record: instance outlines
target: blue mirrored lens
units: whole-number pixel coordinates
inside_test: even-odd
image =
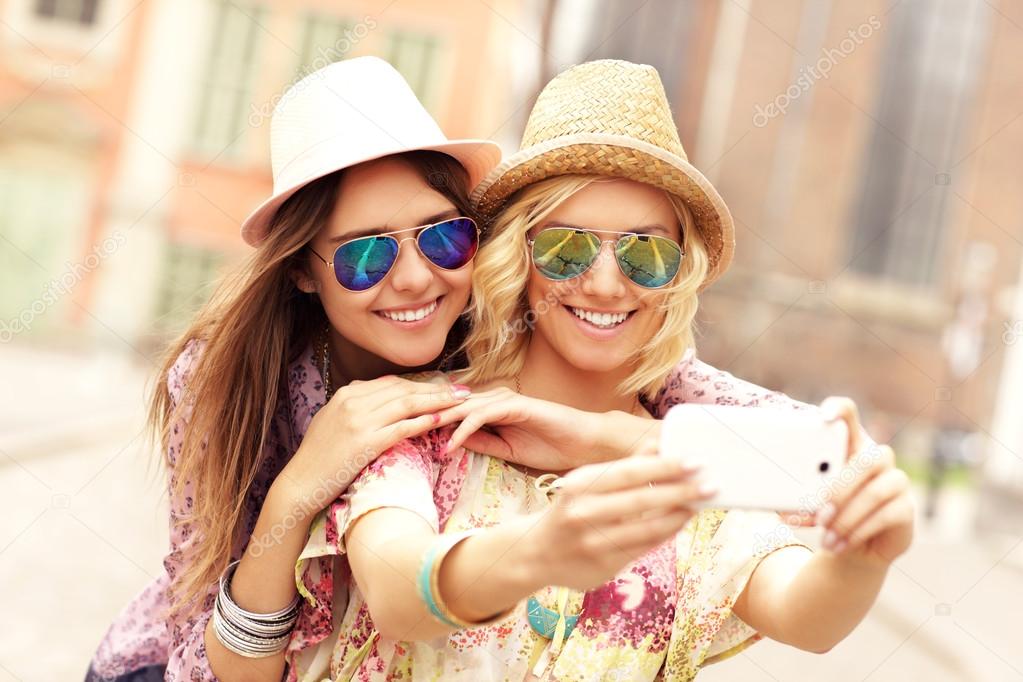
[[[422,231],[417,237],[420,250],[432,263],[441,268],[452,270],[460,268],[472,260],[478,249],[478,233],[474,222],[467,218],[456,218],[432,226]]]
[[[334,272],[338,282],[350,290],[359,291],[368,289],[378,283],[386,276],[396,259],[398,251],[398,243],[394,238],[387,236],[372,236],[351,241],[340,246],[334,254]]]

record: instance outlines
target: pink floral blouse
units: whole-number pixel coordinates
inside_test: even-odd
[[[208,663],[204,643],[204,633],[219,585],[209,585],[201,615],[190,619],[168,619],[165,614],[169,581],[183,566],[191,546],[201,541],[184,520],[192,508],[190,489],[183,496],[170,499],[170,550],[164,559],[164,572],[145,588],[121,611],[103,638],[90,664],[93,673],[110,680],[147,666],[167,664],[166,680],[217,681]],[[244,537],[237,538],[231,559],[239,558],[248,542],[270,485],[296,450],[312,418],[325,402],[325,391],[310,345],[289,369],[288,400],[279,405],[260,473],[248,496]],[[339,589],[335,600],[334,571],[339,571],[338,586],[348,584],[348,566],[336,556],[320,556],[300,563],[304,568],[296,578],[306,596],[287,651],[287,682],[297,681],[298,671],[316,668],[326,653],[317,645],[331,635],[346,607],[348,592]],[[814,407],[785,395],[747,382],[698,360],[690,348],[648,409],[658,418],[676,404],[686,402],[802,409]],[[201,342],[191,341],[179,357],[166,378],[173,405],[181,398],[183,387],[201,349]],[[181,446],[183,431],[180,423],[172,427],[168,452],[172,467]],[[174,480],[173,467],[169,473],[170,482]]]

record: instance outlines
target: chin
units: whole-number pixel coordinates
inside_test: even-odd
[[[566,361],[574,367],[583,371],[598,373],[606,373],[618,371],[626,364],[627,359],[612,353],[585,352],[581,353],[576,349],[562,354]]]
[[[444,350],[444,339],[439,342],[433,343],[416,343],[414,347],[410,347],[394,354],[386,354],[382,356],[393,364],[408,368],[414,368],[429,364],[437,360]]]

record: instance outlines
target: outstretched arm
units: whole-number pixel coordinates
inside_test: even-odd
[[[346,543],[353,575],[363,592],[376,628],[384,638],[399,640],[426,640],[451,632],[452,628],[433,618],[418,594],[416,583],[422,557],[437,536],[429,524],[415,512],[391,507],[370,512],[357,521],[348,532]],[[451,610],[467,621],[481,622],[506,611],[537,587],[530,582],[529,558],[524,551],[529,543],[521,542],[528,528],[521,522],[503,525],[468,538],[452,549],[443,565],[440,590]]]
[[[473,622],[503,614],[534,591],[551,583],[584,590],[603,584],[629,562],[676,534],[694,513],[685,506],[714,493],[699,491],[693,470],[659,457],[635,456],[614,462],[583,467],[566,476],[554,503],[547,511],[516,518],[467,538],[453,548],[439,568],[439,597],[458,619]],[[416,583],[423,555],[437,538],[435,521],[408,509],[384,506],[353,520],[346,533],[346,545],[352,572],[366,600],[376,628],[386,638],[400,640],[429,639],[452,631],[429,614],[418,594]]]

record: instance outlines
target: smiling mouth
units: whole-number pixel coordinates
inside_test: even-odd
[[[636,311],[622,312],[603,312],[590,310],[566,305],[565,307],[574,315],[578,318],[600,329],[612,329],[619,326],[629,319]]]
[[[437,309],[442,296],[423,306],[416,308],[382,311],[374,311],[379,315],[393,321],[402,322],[413,322],[421,320],[433,314]]]

